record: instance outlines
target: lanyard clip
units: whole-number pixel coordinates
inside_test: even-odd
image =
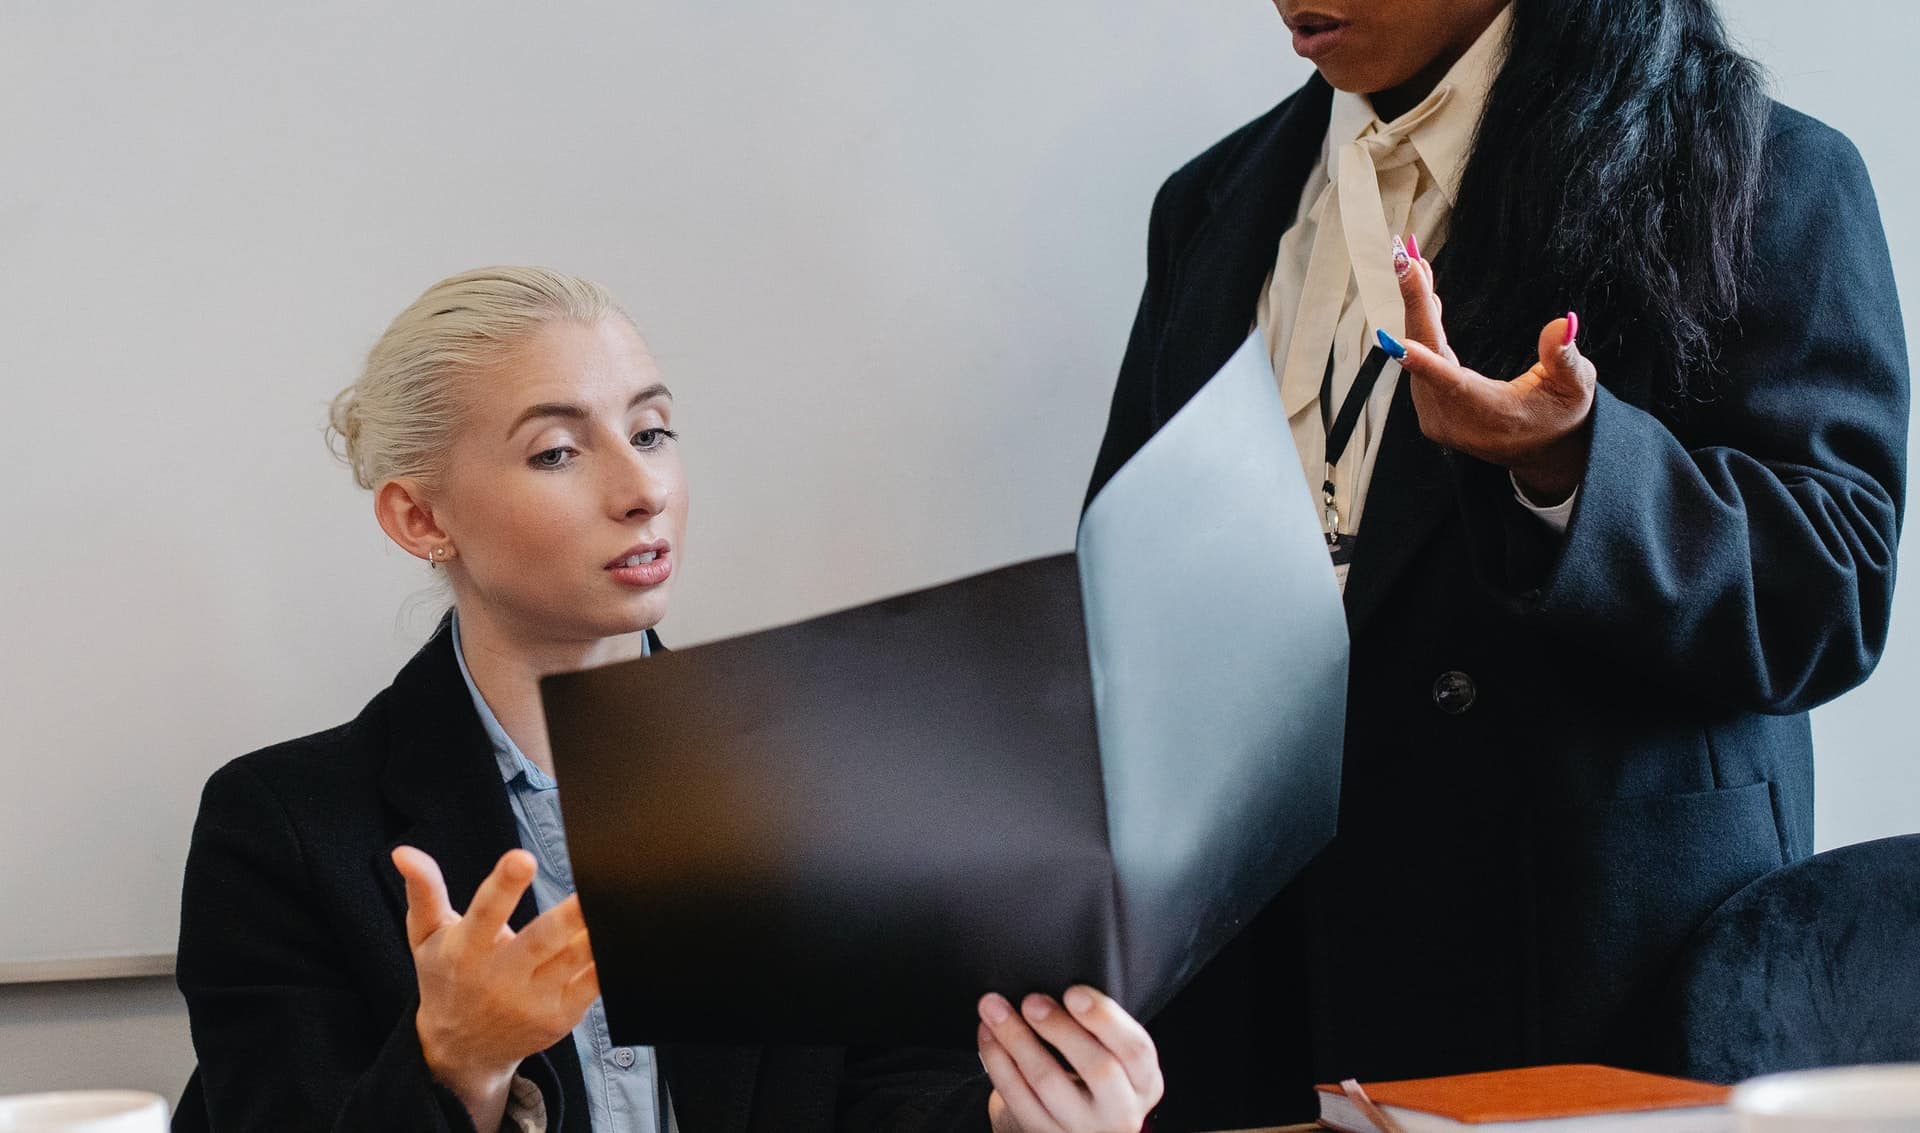
[[[1339,531],[1341,518],[1336,499],[1333,464],[1329,463],[1325,465],[1325,473],[1323,483],[1323,519],[1326,535],[1330,543],[1334,541]]]

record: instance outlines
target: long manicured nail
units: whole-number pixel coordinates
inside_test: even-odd
[[[1392,241],[1393,266],[1397,278],[1404,280],[1413,265],[1408,253],[1408,249],[1399,236],[1395,236]]]
[[[980,1006],[980,1011],[983,1017],[989,1024],[996,1025],[1004,1023],[1011,1015],[1010,1006],[1005,999],[996,994],[990,994],[982,998]]]
[[[1409,230],[1405,243],[1409,254],[1413,258],[1417,259],[1421,258],[1417,237]]]
[[[1563,345],[1568,346],[1574,345],[1578,335],[1579,321],[1577,313],[1570,309],[1566,315],[1566,324]]]
[[[1376,329],[1376,336],[1381,348],[1392,358],[1396,360],[1402,360],[1406,357],[1407,351],[1404,345],[1399,342],[1384,329]]]

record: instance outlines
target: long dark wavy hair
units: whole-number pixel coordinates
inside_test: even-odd
[[[1514,0],[1508,58],[1492,89],[1452,215],[1443,288],[1449,327],[1458,339],[1488,345],[1506,377],[1531,363],[1538,328],[1570,306],[1583,314],[1582,346],[1627,367],[1655,402],[1673,411],[1713,397],[1721,379],[1714,346],[1731,319],[1749,263],[1749,240],[1761,176],[1761,153],[1770,107],[1758,65],[1731,48],[1712,0]]]

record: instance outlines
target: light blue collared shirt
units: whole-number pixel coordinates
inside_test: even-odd
[[[556,781],[526,758],[499,722],[475,684],[465,661],[457,615],[452,630],[456,658],[479,718],[491,742],[515,818],[520,845],[535,856],[538,867],[531,886],[537,907],[544,912],[575,892]],[[573,1034],[587,1090],[592,1128],[598,1133],[666,1133],[669,1124],[661,1118],[655,1053],[652,1047],[616,1047],[611,1042],[603,1001],[596,999]],[[650,653],[650,640],[642,635],[643,653]]]

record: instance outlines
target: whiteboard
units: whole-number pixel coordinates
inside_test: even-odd
[[[182,864],[201,784],[230,757],[350,718],[428,634],[439,605],[422,565],[387,546],[369,504],[323,446],[324,409],[390,318],[435,279],[483,263],[545,263],[606,282],[633,310],[675,391],[693,503],[682,578],[663,635],[682,644],[773,624],[1068,547],[1141,281],[1148,204],[1166,173],[1304,79],[1267,5],[1183,0],[792,3],[282,4],[8,3],[0,58],[0,376],[10,417],[0,497],[1,852],[11,860],[0,959],[12,972],[105,972],[95,959],[171,953]]]

